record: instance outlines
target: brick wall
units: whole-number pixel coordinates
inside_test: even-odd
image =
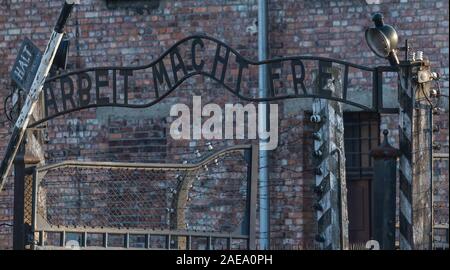
[[[257,59],[257,39],[256,32],[257,0],[244,0],[170,1],[166,0],[144,1],[127,1],[126,8],[121,0],[88,0],[78,7],[70,20],[67,29],[71,42],[69,69],[111,65],[120,66],[141,65],[149,62],[178,40],[188,35],[199,33],[210,35],[228,43],[246,57]],[[440,85],[448,95],[448,1],[410,1],[406,0],[374,1],[353,0],[332,1],[269,0],[269,37],[270,57],[294,55],[327,56],[369,66],[387,63],[373,54],[365,44],[363,30],[371,25],[370,14],[374,12],[384,12],[386,22],[395,26],[399,33],[401,43],[408,37],[413,48],[422,50],[431,61],[433,68],[446,78]],[[143,162],[191,160],[195,157],[194,151],[206,142],[175,142],[168,137],[167,126],[173,120],[167,115],[170,104],[181,101],[189,103],[192,94],[203,94],[204,103],[213,102],[220,104],[241,102],[209,79],[197,77],[184,82],[178,92],[153,108],[138,110],[127,110],[104,108],[86,110],[56,118],[48,122],[48,133],[49,143],[45,146],[47,162],[54,162],[67,159],[114,160]],[[311,202],[311,177],[308,170],[308,158],[302,156],[301,151],[306,153],[311,142],[308,138],[310,131],[304,123],[303,109],[310,110],[310,106],[302,104],[300,110],[285,105],[280,128],[298,125],[297,130],[279,142],[302,145],[303,149],[293,146],[285,149],[281,148],[271,157],[275,168],[271,172],[271,193],[271,233],[275,245],[306,247],[311,245],[315,227]],[[0,100],[4,99],[11,90],[9,72],[22,39],[27,36],[40,48],[44,48],[60,7],[60,1],[17,1],[5,0],[0,7]],[[12,221],[12,184],[10,180],[0,195],[0,223]],[[439,182],[447,183],[447,191],[439,191],[438,203],[448,214],[448,163],[441,162],[437,173]],[[434,137],[442,146],[440,152],[448,154],[448,119],[441,115],[436,121],[442,130]],[[0,132],[0,152],[2,156],[7,143],[10,125],[5,119],[1,103]],[[0,248],[11,248],[10,228],[0,227]],[[396,118],[385,116],[383,122],[396,138]],[[440,222],[448,222],[448,215],[438,214]],[[282,166],[302,172],[281,171]],[[448,100],[443,104],[448,112]]]

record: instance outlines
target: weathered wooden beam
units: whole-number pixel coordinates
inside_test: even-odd
[[[317,201],[314,205],[316,212],[318,231],[316,239],[321,249],[348,249],[348,223],[345,172],[344,137],[343,114],[342,104],[338,102],[318,98],[313,100],[313,113],[311,120],[316,126],[313,154],[316,166],[315,175]],[[328,92],[337,95],[342,94],[342,85],[340,85],[342,70],[332,67],[331,62],[321,62],[319,66],[319,70],[316,82],[321,92]]]
[[[424,82],[420,82],[420,76],[430,70],[429,64],[424,61],[419,62],[406,62],[401,64],[399,68],[399,94],[400,116],[399,120],[400,164],[399,180],[400,182],[400,211],[399,215],[400,231],[400,248],[408,250],[411,249],[431,249],[431,180],[432,151],[431,142],[431,129],[430,106],[427,102],[427,97],[430,85],[429,81]]]

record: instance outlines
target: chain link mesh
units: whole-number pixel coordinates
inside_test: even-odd
[[[30,226],[32,226],[32,222],[33,204],[33,175],[29,174],[27,174],[26,176],[25,174],[24,193],[24,223]]]
[[[231,233],[239,229],[241,224],[247,216],[247,167],[242,150],[224,155],[195,170],[178,169],[174,170],[166,170],[162,168],[127,168],[97,167],[56,167],[40,174],[45,173],[38,184],[37,208],[37,214],[51,226],[104,227],[163,230],[178,229],[198,231],[221,232]]]

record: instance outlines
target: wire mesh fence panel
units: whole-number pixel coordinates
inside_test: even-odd
[[[203,232],[207,240],[208,233],[222,233],[244,235],[248,234],[247,228],[249,215],[248,166],[243,150],[235,150],[207,159],[199,165],[192,166],[187,164],[174,168],[168,168],[163,165],[144,166],[134,165],[132,167],[93,163],[88,164],[52,166],[38,172],[36,200],[37,221],[35,231],[49,231],[44,236],[46,245],[60,245],[60,242],[68,240],[67,235],[71,228],[89,228],[87,235],[80,238],[79,243],[84,241],[90,246],[126,247],[139,248],[147,247],[154,248],[164,248],[183,249],[191,248],[200,249],[212,248],[212,244],[199,242],[201,238],[188,240],[187,235],[171,236],[169,242],[166,235],[147,237],[147,233],[127,235],[127,230],[138,230],[152,232],[158,231],[171,232]],[[49,233],[54,229],[61,227],[67,229],[62,240],[61,235]],[[107,235],[107,245],[102,233],[110,227],[115,230]],[[216,244],[220,249],[224,245]],[[96,235],[95,229],[100,230]]]
[[[163,181],[161,172],[137,170],[112,170],[104,168],[95,169],[71,167],[69,168],[60,168],[49,171],[40,183],[38,196],[39,200],[39,214],[44,217],[50,225],[77,226],[88,226],[95,227],[100,226],[150,228],[166,228],[168,224],[166,198],[165,190],[176,187],[176,177]]]

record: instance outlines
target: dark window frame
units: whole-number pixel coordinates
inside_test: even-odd
[[[346,161],[346,176],[348,180],[357,179],[371,179],[373,176],[373,160],[370,156],[370,151],[380,144],[380,116],[378,113],[366,112],[344,112],[344,141]]]

